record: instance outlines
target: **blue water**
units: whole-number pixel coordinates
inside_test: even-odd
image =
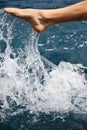
[[[22,97],[24,101],[24,107],[22,103],[22,105],[17,105],[16,100],[11,99],[11,93],[9,93],[6,97],[6,99],[8,103],[9,109],[1,107],[3,106],[2,98],[0,94],[0,130],[87,130],[87,94],[85,93],[87,89],[87,83],[86,85],[87,77],[87,22],[85,21],[81,21],[83,22],[80,22],[57,24],[49,28],[44,32],[38,36],[39,35],[37,34],[33,36],[37,38],[33,40],[36,42],[38,37],[38,48],[44,64],[48,74],[54,66],[54,68],[60,64],[59,71],[57,72],[61,73],[58,76],[59,80],[62,80],[57,82],[61,87],[62,81],[63,79],[59,77],[59,76],[63,75],[62,73],[66,74],[64,79],[65,83],[64,86],[67,86],[66,82],[69,80],[73,89],[72,91],[75,89],[72,84],[75,84],[74,80],[76,80],[78,88],[73,92],[71,93],[72,97],[72,103],[76,108],[76,112],[74,108],[72,111],[70,106],[68,109],[68,104],[66,105],[62,103],[62,106],[58,100],[60,107],[61,108],[57,108],[56,103],[58,106],[58,104],[54,97],[50,96],[50,91],[48,97],[52,98],[52,104],[53,104],[54,101],[54,106],[49,103],[48,101],[47,104],[47,108],[43,103],[41,104],[45,107],[40,106],[41,110],[39,109],[37,105],[34,109],[34,112],[37,108],[39,112],[39,114],[31,112],[32,108],[24,110],[26,105],[27,104],[33,106],[33,105],[27,103],[28,95],[26,94],[24,93],[25,97]],[[5,41],[2,37],[0,40],[0,67],[2,66],[1,63],[5,63],[4,62],[2,54],[4,54],[4,52],[7,56],[5,60],[7,59],[7,63],[12,62],[8,59],[8,55],[11,59],[15,60],[18,56],[19,57],[18,61],[18,65],[24,67],[23,65],[27,64],[25,59],[27,56],[25,52],[25,54],[23,54],[25,46],[30,47],[32,46],[28,46],[26,41],[30,41],[30,43],[33,43],[33,41],[29,39],[31,38],[32,27],[22,20],[12,17],[14,16],[6,15],[5,18],[5,23],[3,29],[2,26],[4,24],[0,24],[0,28],[3,33],[3,37],[8,41]],[[64,7],[75,3],[81,1],[79,0],[52,0],[54,1],[48,0],[43,0],[45,1],[39,0],[18,0],[20,1],[12,0],[0,0],[0,8],[9,7],[32,8],[50,9]],[[0,70],[0,78],[2,82],[2,84],[0,84],[0,87],[3,86],[3,82],[7,82],[8,85],[11,81],[11,79],[9,83],[9,77],[8,77],[3,78],[5,74],[2,74],[2,70]],[[12,32],[14,37],[9,40],[11,36],[9,36],[9,28],[11,28],[11,23],[15,24],[12,28]],[[6,53],[6,48],[7,48],[10,44],[12,51],[10,54],[10,49],[8,48]],[[45,75],[47,79],[47,76],[44,74],[38,79],[44,79]],[[24,111],[15,114],[12,113],[18,112],[19,108]],[[8,64],[7,69],[5,68],[4,68],[6,71],[10,72]],[[72,79],[67,78],[67,74],[65,73],[69,74]],[[13,80],[13,76],[12,79],[12,84],[7,86],[10,86],[14,84]],[[2,119],[1,115],[6,116],[2,121]],[[0,21],[2,20],[3,16],[2,14],[0,17]],[[84,88],[80,86],[81,82],[83,86],[83,83],[85,88]],[[63,108],[67,106],[67,112]],[[70,73],[68,73],[68,67],[70,69]],[[29,67],[29,72],[33,70],[30,68]],[[72,67],[74,65],[75,67],[76,65],[77,69]],[[81,77],[79,76],[84,75],[85,78]],[[78,64],[80,64],[80,67],[77,67],[77,65]],[[6,22],[7,23],[9,23],[7,28]],[[34,79],[31,78],[31,83]],[[44,81],[40,84],[45,84]],[[79,70],[78,75],[77,74],[77,70]],[[43,66],[41,69],[43,70],[44,72]],[[82,79],[82,82],[78,81]],[[11,65],[12,68],[13,61]],[[55,86],[56,91],[58,91]],[[75,91],[77,95],[73,95],[75,94]],[[64,97],[68,100],[66,96]],[[62,97],[60,101],[62,102]],[[41,74],[38,71],[39,75]],[[22,78],[20,77],[19,81]],[[61,66],[61,62],[63,62],[62,64]],[[78,95],[82,93],[82,95]],[[56,97],[58,96],[54,94]],[[39,101],[42,99],[38,99]],[[32,77],[36,78],[35,76]],[[9,45],[8,42],[6,42],[9,41]],[[36,60],[35,63],[37,63]],[[13,69],[12,72],[14,72]],[[6,78],[6,80],[2,80],[5,79]],[[23,52],[20,51],[22,50]],[[75,75],[74,77],[72,76]],[[79,87],[81,88],[80,90]],[[54,107],[55,109],[52,108]],[[59,109],[58,111],[56,110]]]

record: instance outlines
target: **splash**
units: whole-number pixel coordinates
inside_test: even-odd
[[[87,113],[87,85],[86,76],[84,72],[87,68],[86,68],[81,65],[73,65],[70,63],[62,62],[57,66],[53,64],[49,61],[43,57],[41,57],[39,52],[38,49],[38,42],[39,36],[36,32],[32,31],[25,33],[29,33],[29,36],[25,39],[22,40],[24,47],[20,47],[15,50],[13,49],[12,44],[14,40],[13,41],[14,38],[16,42],[15,35],[13,33],[15,29],[16,19],[12,22],[8,20],[8,15],[4,15],[0,21],[0,45],[4,44],[4,49],[0,49],[0,103],[0,116],[1,120],[11,116],[19,114],[25,111],[29,111],[31,113],[36,113],[36,114],[40,112],[45,113],[67,113],[70,111],[83,113]],[[19,34],[21,35],[21,30]],[[25,25],[24,23],[23,28]],[[45,66],[46,64],[47,68]],[[48,70],[49,67],[49,72]]]

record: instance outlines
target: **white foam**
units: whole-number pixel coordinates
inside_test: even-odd
[[[30,112],[34,112],[35,113],[40,112],[51,113],[49,112],[63,113],[71,111],[76,112],[86,112],[87,114],[87,82],[85,78],[85,74],[81,72],[83,71],[81,70],[87,69],[87,68],[85,68],[81,65],[74,65],[70,63],[62,62],[57,66],[54,66],[51,62],[47,62],[49,68],[52,64],[52,71],[48,73],[41,59],[37,44],[38,42],[38,38],[39,38],[38,34],[33,31],[29,35],[29,39],[28,43],[23,50],[20,51],[18,57],[13,59],[10,58],[10,54],[12,54],[12,50],[10,46],[9,42],[11,42],[13,37],[12,32],[12,27],[13,29],[15,23],[10,26],[9,22],[8,24],[1,22],[3,28],[0,30],[1,37],[0,35],[0,40],[5,39],[7,46],[5,53],[3,57],[4,58],[3,63],[1,60],[0,66],[1,64],[0,71],[0,98],[1,106],[0,115],[2,118],[6,116],[5,110],[12,110],[14,106],[22,106],[20,107],[15,109],[15,111],[11,112],[10,115],[13,115],[22,112],[20,111],[30,110]],[[4,29],[2,29],[6,26],[8,26],[7,29],[8,30],[7,39],[3,36],[3,33]],[[9,25],[10,27],[10,32],[9,29]]]

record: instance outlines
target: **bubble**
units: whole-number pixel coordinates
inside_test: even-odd
[[[14,116],[22,113],[26,111],[30,112],[32,114],[47,113],[45,114],[56,113],[67,113],[71,111],[81,113],[87,113],[87,93],[86,95],[87,87],[87,83],[85,73],[84,75],[83,70],[87,69],[84,66],[80,65],[76,65],[62,61],[58,66],[55,65],[40,55],[38,48],[38,42],[39,36],[36,32],[32,31],[30,31],[29,36],[26,41],[24,48],[19,47],[15,52],[11,46],[11,45],[14,40],[13,30],[16,23],[15,22],[10,24],[10,22],[7,23],[6,18],[7,20],[7,16],[4,16],[4,24],[2,21],[0,24],[2,25],[2,29],[0,31],[1,37],[0,42],[5,41],[6,48],[5,51],[4,56],[0,54],[2,59],[0,65],[0,115],[1,119]],[[5,27],[7,30],[7,34],[3,35]],[[34,118],[34,121],[36,121],[36,118]],[[23,44],[25,43],[23,40]]]

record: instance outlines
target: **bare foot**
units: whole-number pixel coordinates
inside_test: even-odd
[[[47,12],[45,10],[31,9],[25,9],[11,8],[6,8],[3,10],[7,13],[12,14],[12,15],[25,20],[29,22],[32,26],[34,29],[35,30],[40,33],[44,31],[46,28],[50,26],[50,25],[47,20],[46,20],[44,15],[46,14],[43,14]]]

